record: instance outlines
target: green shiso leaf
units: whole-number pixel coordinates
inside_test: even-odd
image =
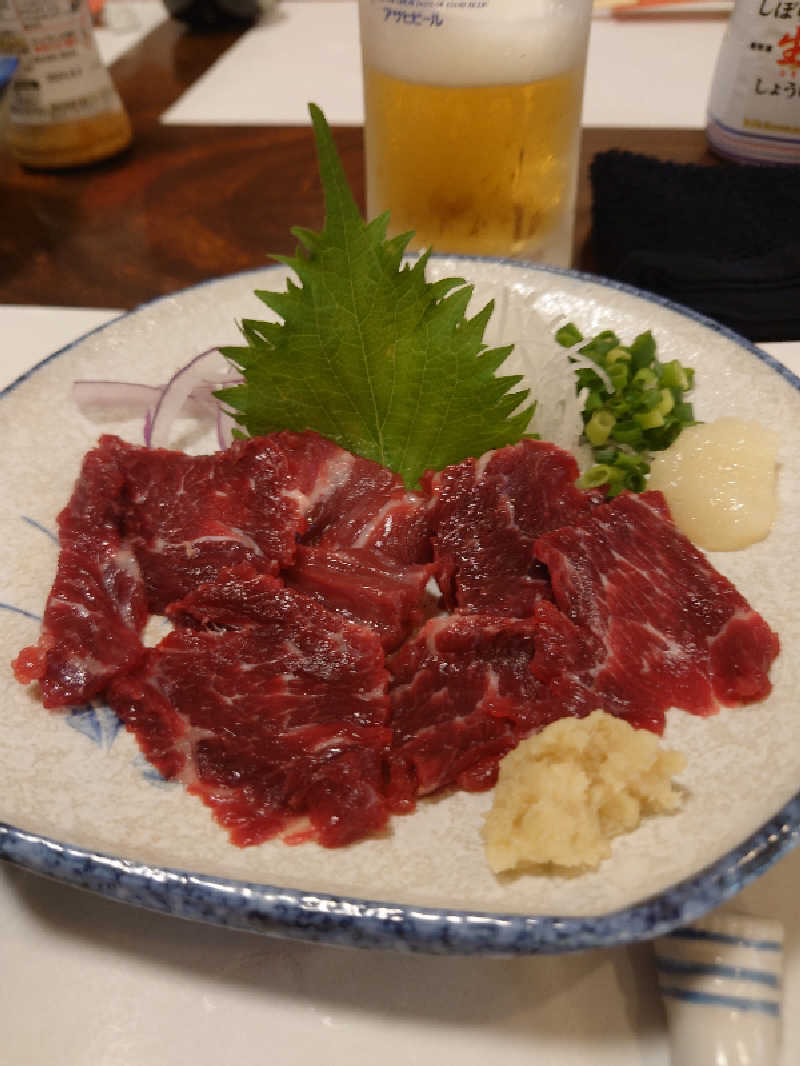
[[[525,434],[534,405],[523,407],[529,390],[513,391],[521,377],[495,374],[514,346],[489,349],[482,338],[493,307],[491,302],[470,319],[465,314],[473,288],[457,277],[429,283],[425,277],[427,253],[409,265],[401,261],[411,233],[387,240],[388,213],[368,222],[361,219],[323,113],[312,103],[311,112],[327,215],[322,233],[296,228],[291,231],[300,243],[295,257],[277,257],[294,271],[297,280],[288,279],[286,291],[256,293],[281,321],[244,321],[241,326],[246,345],[221,350],[241,372],[245,382],[216,393],[245,433],[254,436],[283,429],[316,431],[350,451],[393,469],[412,488],[423,473],[517,441]]]

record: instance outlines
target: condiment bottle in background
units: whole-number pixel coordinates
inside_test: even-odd
[[[720,155],[742,162],[800,165],[800,0],[737,0],[721,48],[713,78],[708,109],[707,136],[711,148]]]
[[[19,56],[19,67],[7,93],[6,140],[13,155],[24,165],[39,168],[69,167],[93,162],[115,154],[129,145],[132,135],[130,121],[97,48],[86,0],[0,0],[0,35],[6,43],[11,39]]]

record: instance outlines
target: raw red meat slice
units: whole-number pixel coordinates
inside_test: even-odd
[[[40,682],[43,705],[53,708],[82,703],[99,694],[113,676],[132,667],[145,652],[139,639],[147,617],[143,582],[135,557],[119,536],[123,477],[112,451],[104,442],[86,455],[69,504],[57,517],[60,551],[56,575],[45,609],[39,642],[21,651],[12,665],[20,683]]]
[[[769,669],[779,650],[778,637],[728,580],[718,573],[705,557],[672,523],[662,494],[649,491],[640,495],[624,494],[594,510],[582,524],[549,532],[536,541],[536,556],[548,566],[555,602],[566,618],[546,606],[536,612],[541,631],[534,671],[563,699],[565,713],[585,714],[599,707],[661,732],[665,711],[673,705],[698,714],[713,714],[721,704],[735,705],[763,698],[770,692]]]
[[[64,706],[104,693],[156,768],[202,798],[239,846],[275,837],[338,847],[381,829],[391,813],[412,810],[418,797],[448,787],[481,790],[494,784],[498,762],[519,740],[559,717],[587,714],[598,706],[659,732],[668,706],[703,713],[765,697],[779,639],[744,599],[673,526],[661,494],[624,495],[608,504],[576,489],[573,457],[550,444],[528,441],[425,476],[425,494],[408,493],[395,475],[312,433],[278,433],[205,457],[142,449],[108,436],[86,458],[71,501],[58,518],[61,553],[38,644],[22,651],[13,665],[19,681],[40,680],[46,706]],[[144,650],[139,637],[149,609],[166,612],[177,627],[157,648]],[[431,618],[424,588],[434,573],[453,614]],[[390,660],[391,688],[383,654],[405,641]]]
[[[535,651],[536,626],[532,621],[478,613],[465,613],[433,618],[391,660],[392,685],[391,690],[393,749],[391,759],[394,787],[402,795],[404,773],[407,793],[425,795],[449,785],[473,791],[491,787],[496,779],[498,761],[524,736],[548,723],[553,712],[546,688],[534,676],[529,667]]]
[[[580,472],[572,455],[552,444],[539,441],[525,440],[516,445],[490,452],[479,459],[469,459],[428,476],[422,482],[433,495],[432,522],[436,559],[440,566],[439,581],[447,606],[524,617],[530,616],[538,599],[550,596],[546,569],[533,557],[533,543],[543,532],[580,520],[598,500],[597,494],[583,492],[574,486]]]
[[[426,615],[426,589],[434,568],[432,564],[402,567],[380,552],[364,549],[332,549],[298,546],[294,565],[284,570],[282,576],[288,585],[314,597],[327,607],[368,626],[378,633],[386,650],[397,648],[424,620]]]
[[[137,739],[147,758],[167,777],[181,779],[193,793],[201,797],[237,846],[247,846],[282,834],[291,842],[313,838],[326,846],[339,846],[381,829],[387,820],[383,762],[390,738],[386,672],[379,638],[369,630],[345,619],[275,579],[243,566],[222,573],[214,584],[201,586],[168,610],[178,626],[153,650],[135,674],[116,680],[109,693],[109,702]]]
[[[624,670],[597,677],[606,655],[602,640],[588,628],[576,624],[552,602],[543,600],[536,605],[534,616],[536,624],[536,652],[531,668],[535,676],[545,683],[553,705],[560,709],[557,717],[574,716],[584,717],[599,707],[625,719],[638,728],[647,728],[660,734],[663,729],[665,708],[671,705],[657,686],[650,685],[647,670],[639,677],[635,663],[629,664],[630,674]]]
[[[125,477],[128,502],[123,529],[136,554],[144,576],[150,611],[162,614],[169,603],[185,595],[200,583],[211,581],[222,568],[247,563],[263,573],[275,573],[293,560],[296,536],[305,526],[297,491],[298,459],[276,435],[236,442],[228,450],[210,455],[191,456],[180,452],[132,446],[119,441],[114,445]]]
[[[428,503],[427,496],[407,491],[400,477],[379,464],[339,450],[322,469],[307,511],[308,527],[302,539],[306,545],[330,549],[349,548],[378,550],[399,564],[416,564],[430,561],[431,555]]]

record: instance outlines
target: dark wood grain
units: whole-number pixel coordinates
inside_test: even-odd
[[[2,209],[4,217],[0,242],[0,302],[130,308],[150,298],[208,278],[265,264],[270,254],[291,252],[295,243],[289,231],[289,224],[320,228],[323,213],[310,130],[304,128],[256,129],[250,128],[152,127],[138,135],[133,148],[124,156],[88,171],[39,174],[7,168]],[[338,139],[351,182],[361,194],[361,131],[344,130]]]
[[[136,139],[125,154],[90,168],[42,173],[22,168],[3,149],[0,160],[0,303],[127,308],[196,282],[265,264],[271,254],[292,252],[295,244],[289,226],[321,227],[323,206],[310,127],[163,126],[158,118],[239,37],[236,32],[195,35],[169,20],[113,65],[112,73],[132,119]],[[591,270],[589,163],[595,152],[618,146],[678,161],[712,162],[701,131],[587,129],[584,134],[575,241],[575,265]],[[333,131],[355,196],[363,208],[362,129],[343,126]]]

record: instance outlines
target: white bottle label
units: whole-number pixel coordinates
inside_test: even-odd
[[[18,70],[8,91],[9,121],[18,124],[41,125],[75,121],[105,112],[122,110],[121,102],[98,52],[87,7],[83,0],[0,0],[0,39],[12,39],[22,50]]]
[[[723,154],[745,160],[781,163],[800,163],[800,0],[739,0],[733,13],[721,50],[714,76],[709,103],[708,136],[713,147]]]

